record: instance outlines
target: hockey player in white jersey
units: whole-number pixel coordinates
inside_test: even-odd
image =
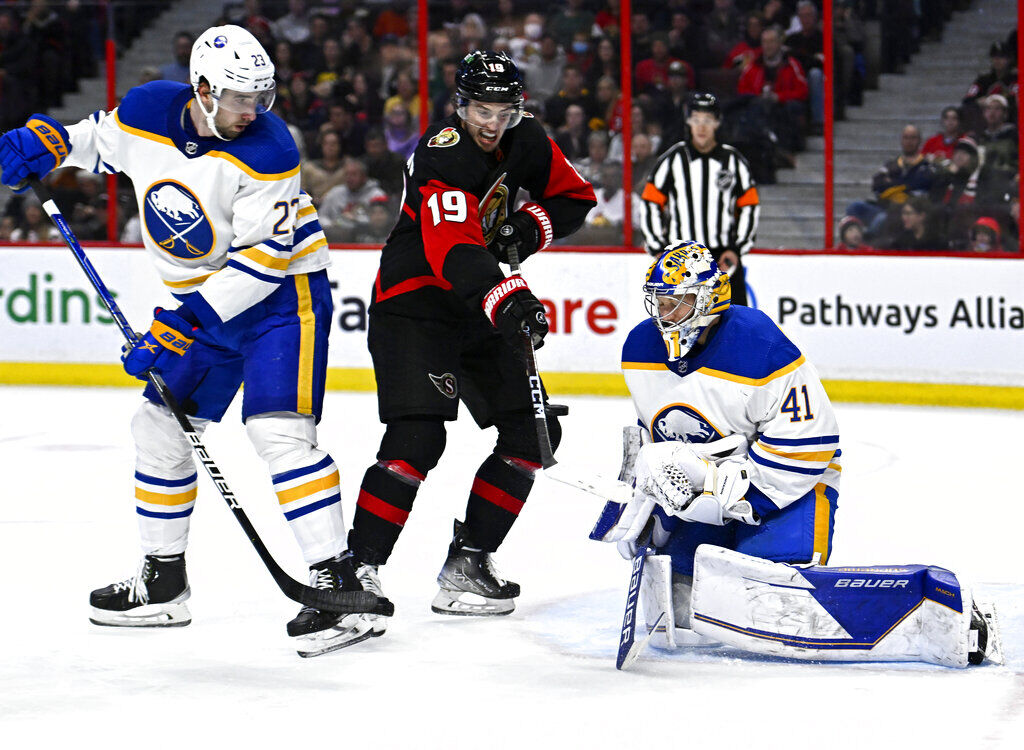
[[[317,447],[317,423],[321,415],[332,310],[327,243],[308,195],[300,190],[299,153],[283,121],[268,112],[275,97],[274,67],[265,50],[249,32],[233,25],[210,28],[195,41],[190,62],[191,86],[162,80],[136,87],[110,112],[99,111],[68,128],[43,115],[34,115],[25,126],[4,134],[0,142],[3,182],[13,187],[30,175],[43,176],[59,165],[130,176],[134,184],[146,247],[177,308],[156,310],[151,329],[122,358],[127,372],[145,381],[148,370],[158,370],[198,430],[221,418],[244,380],[242,415],[249,438],[266,464],[283,512],[310,567],[311,586],[359,591],[362,587],[346,547],[337,468],[330,455]],[[142,627],[187,625],[191,620],[184,554],[198,486],[190,445],[151,384],[131,425],[136,445],[135,497],[144,558],[135,576],[91,593],[92,621],[99,625]],[[337,616],[306,607],[287,625],[301,655],[315,655],[377,635],[366,615]]]
[[[928,566],[828,568],[841,473],[839,431],[830,401],[812,364],[766,315],[753,308],[730,306],[729,276],[719,270],[705,245],[687,241],[670,244],[649,268],[644,289],[649,317],[631,331],[623,347],[622,370],[638,416],[635,461],[624,473],[635,478],[633,498],[626,504],[609,503],[590,537],[616,543],[625,558],[649,547],[640,596],[654,644],[669,647],[725,643],[749,650],[799,658],[843,660],[922,660],[959,666],[980,662],[989,646],[990,622],[950,571]]]

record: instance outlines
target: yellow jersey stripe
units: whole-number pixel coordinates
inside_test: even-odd
[[[171,494],[167,494],[155,493],[136,486],[135,497],[139,500],[148,503],[168,506],[181,505],[195,500],[197,496],[197,486],[183,493]]]
[[[301,414],[313,414],[313,385],[316,317],[313,311],[308,276],[302,273],[294,277],[298,302],[298,313],[300,321],[300,328],[297,395],[297,411]]]
[[[816,462],[819,461],[830,461],[835,454],[834,450],[829,451],[807,452],[787,452],[770,448],[760,441],[755,444],[760,450],[793,460],[808,461]]]
[[[322,491],[328,490],[339,486],[340,481],[339,472],[336,470],[329,475],[315,479],[304,484],[285,490],[281,490],[276,493],[279,499],[279,503],[283,505],[289,502],[305,498]]]
[[[213,272],[198,277],[177,281],[172,281],[164,280],[163,282],[166,286],[174,288],[182,288],[197,285],[203,282],[217,272]]]
[[[663,363],[630,362],[622,362],[621,366],[623,370],[631,369],[632,370],[668,370],[667,366]]]
[[[830,504],[825,494],[826,484],[820,483],[815,486],[815,510],[813,538],[813,552],[821,554],[819,565],[826,565],[830,553],[829,546],[829,536]]]
[[[798,359],[774,372],[762,378],[751,378],[705,367],[698,369],[697,372],[704,374],[708,376],[743,384],[759,386],[790,373],[805,363],[805,358],[802,354]]]
[[[316,210],[314,206],[310,205],[299,210],[297,214],[297,218],[301,219],[315,213]]]
[[[176,148],[173,142],[170,138],[124,124],[120,120],[116,108],[113,113],[117,126],[126,133],[162,144]]]
[[[294,176],[299,173],[299,166],[297,165],[292,169],[285,172],[267,174],[258,172],[233,155],[222,151],[209,151],[206,155],[222,158],[232,163],[251,177],[258,180],[265,181],[274,181]]]
[[[262,251],[255,246],[253,246],[241,251],[237,254],[250,260],[259,265],[272,270],[282,271],[286,271],[290,262],[289,258],[279,258],[268,254]]]
[[[321,237],[309,246],[291,256],[292,261],[306,256],[313,253],[322,248],[327,248],[328,244],[327,240]]]

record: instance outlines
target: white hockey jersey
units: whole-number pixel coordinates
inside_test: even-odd
[[[133,180],[145,244],[165,285],[196,314],[205,329],[226,321],[272,294],[285,277],[324,269],[330,264],[327,244],[309,196],[300,190],[299,153],[283,121],[269,113],[258,116],[235,141],[198,137],[187,109],[195,103],[189,85],[159,80],[132,89],[113,112],[99,111],[68,129],[72,148],[65,164],[98,172],[123,172]]]
[[[747,461],[751,483],[747,498],[761,515],[784,507],[813,490],[823,499],[827,487],[837,495],[841,470],[838,426],[829,400],[814,368],[799,350],[764,313],[752,308],[733,306],[724,311],[706,346],[681,359],[670,363],[662,335],[651,318],[633,328],[623,346],[622,369],[641,425],[654,441],[678,440],[691,443],[703,443],[740,433],[751,443]]]

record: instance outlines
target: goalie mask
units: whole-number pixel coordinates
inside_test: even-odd
[[[702,334],[730,304],[731,294],[729,276],[720,270],[706,246],[692,241],[682,241],[668,245],[666,249],[650,267],[644,287],[646,310],[661,332],[668,350],[668,361],[678,360],[690,350]]]
[[[466,55],[460,63],[455,76],[455,106],[458,116],[464,121],[477,124],[478,118],[471,108],[473,102],[508,104],[500,116],[506,129],[514,127],[521,121],[524,109],[524,85],[522,76],[516,64],[507,54],[479,50]]]
[[[272,107],[275,97],[275,68],[270,57],[259,42],[249,31],[237,26],[225,25],[210,28],[199,37],[193,46],[190,61],[190,80],[198,104],[205,117],[207,124],[217,137],[227,141],[215,125],[215,117],[220,108],[235,114],[263,114]],[[201,81],[208,82],[213,102],[212,108],[207,110],[197,93]]]

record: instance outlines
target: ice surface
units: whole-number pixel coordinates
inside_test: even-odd
[[[127,632],[88,624],[87,592],[132,574],[138,559],[129,422],[139,397],[132,390],[0,387],[0,465],[5,489],[0,506],[3,616],[0,620],[0,739],[5,747],[199,747],[243,741],[255,747],[486,747],[941,748],[1024,747],[1024,558],[1018,532],[1024,504],[1020,484],[1021,413],[838,404],[844,469],[833,564],[933,563],[950,568],[999,606],[1007,664],[959,671],[926,665],[824,665],[755,658],[733,651],[645,652],[630,673],[613,668],[629,569],[612,548],[586,539],[602,503],[569,487],[541,479],[497,559],[500,570],[524,587],[516,613],[495,620],[434,616],[429,608],[455,516],[461,516],[475,469],[491,449],[493,433],[478,433],[467,416],[450,428],[447,453],[420,492],[416,507],[381,581],[398,610],[385,637],[316,659],[298,659],[283,628],[298,608],[279,593],[216,491],[202,478],[188,555],[194,621],[188,628]],[[305,578],[304,567],[270,489],[269,479],[238,424],[237,406],[206,435],[208,446],[277,559],[296,577]],[[617,474],[622,426],[634,419],[627,399],[558,397],[572,407],[559,460],[566,468]],[[320,440],[341,467],[347,521],[364,468],[372,462],[381,431],[372,394],[330,393]]]

